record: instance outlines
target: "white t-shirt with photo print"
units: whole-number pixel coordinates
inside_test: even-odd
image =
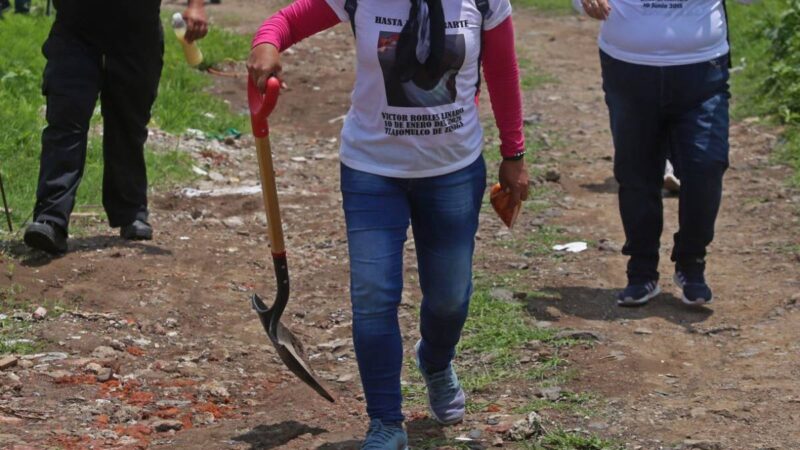
[[[454,172],[469,165],[478,158],[482,150],[483,134],[475,101],[479,72],[478,62],[480,50],[482,16],[473,0],[443,1],[446,29],[445,53],[441,72],[429,77],[422,71],[410,81],[402,82],[392,70],[398,37],[409,15],[410,5],[409,0],[359,0],[355,18],[356,42],[356,80],[351,96],[352,105],[344,122],[340,155],[342,163],[354,169],[383,176],[402,178],[430,177]],[[491,30],[511,15],[510,0],[489,0],[489,10],[483,24],[483,30]],[[326,0],[342,21],[350,21],[344,8],[345,0]]]

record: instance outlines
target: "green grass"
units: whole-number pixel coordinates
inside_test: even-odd
[[[599,438],[599,437],[560,430],[547,433],[535,442],[528,442],[524,443],[524,448],[528,450],[621,450],[624,446]]]
[[[180,133],[190,128],[219,133],[229,128],[244,130],[247,125],[246,116],[232,114],[228,105],[220,99],[212,96],[204,91],[214,82],[210,76],[188,66],[185,62],[181,46],[169,29],[165,29],[165,63],[157,101],[154,107],[154,123],[162,129],[172,133]],[[246,60],[250,47],[249,37],[228,32],[211,26],[208,36],[197,43],[204,55],[204,67],[226,60]],[[165,20],[165,28],[169,24]]]
[[[575,13],[570,0],[512,0],[512,5],[519,5],[536,9],[536,10],[541,11],[558,14],[568,14]]]
[[[527,414],[531,412],[538,412],[544,410],[559,411],[566,412],[583,416],[593,415],[595,412],[592,407],[593,403],[597,402],[597,398],[591,394],[587,393],[578,393],[564,392],[559,399],[554,401],[546,399],[535,399],[524,405],[515,409],[514,412],[518,414]]]
[[[459,347],[459,352],[469,351],[472,355],[491,356],[491,360],[487,362],[473,361],[461,370],[460,376],[465,389],[470,392],[482,391],[504,381],[519,378],[532,381],[541,381],[561,370],[563,362],[556,356],[541,362],[531,363],[533,368],[520,373],[519,350],[528,342],[536,340],[549,343],[554,340],[555,330],[538,328],[533,323],[525,311],[525,305],[519,302],[508,302],[496,299],[491,296],[488,289],[481,288],[473,295],[470,306],[470,315],[465,325],[463,337]]]
[[[526,249],[529,254],[533,256],[544,256],[549,254],[558,255],[552,249],[553,246],[558,244],[564,239],[564,235],[560,228],[552,225],[542,225],[534,233],[530,233],[527,237]]]
[[[45,100],[41,93],[41,76],[45,62],[41,52],[41,47],[49,31],[53,19],[41,15],[43,1],[34,1],[35,12],[28,16],[6,14],[0,25],[0,121],[0,167],[14,222],[17,228],[30,217],[34,204],[39,165],[41,133],[45,123],[43,115]],[[173,133],[182,133],[187,127],[220,134],[229,128],[245,129],[246,121],[244,115],[231,113],[229,106],[206,91],[213,81],[210,75],[188,67],[184,62],[180,46],[168,30],[165,36],[165,65],[151,124]],[[191,160],[187,155],[169,150],[152,151],[149,147],[146,151],[149,178],[154,187],[175,185],[192,176],[189,169]],[[78,193],[77,210],[101,204],[102,166],[101,138],[92,135],[89,145],[84,176]],[[212,64],[227,58],[244,59],[249,49],[248,38],[212,28],[207,38],[200,42],[208,63]],[[92,126],[96,129],[101,117],[95,113]]]
[[[559,384],[567,381],[574,376],[574,372],[566,367],[566,361],[558,357],[558,347],[575,344],[573,340],[555,340],[556,329],[537,328],[525,310],[525,304],[518,302],[507,302],[493,298],[487,288],[478,288],[471,299],[469,316],[464,328],[463,335],[457,351],[462,355],[456,362],[459,377],[465,390],[470,393],[478,393],[512,380],[531,381],[542,385]],[[411,405],[423,405],[426,400],[424,384],[413,360],[409,359],[405,363],[406,380],[402,386],[404,402]],[[519,357],[524,345],[532,341],[540,341],[550,344],[556,354],[542,361],[531,362],[528,369],[521,371]],[[479,411],[485,408],[489,403],[480,402],[468,407],[473,411]],[[490,355],[490,361],[482,362],[480,358]]]
[[[470,315],[464,328],[464,336],[460,344],[460,350],[471,350],[482,354],[493,353],[501,363],[510,355],[510,351],[532,340],[547,341],[551,340],[555,332],[549,329],[540,329],[533,326],[526,314],[524,304],[517,302],[507,302],[493,298],[487,289],[478,289],[473,296],[470,305]]]
[[[557,78],[549,74],[544,72],[537,66],[532,63],[530,59],[520,57],[518,62],[521,74],[520,84],[523,90],[535,90],[545,85],[558,82]]]
[[[32,313],[37,306],[44,306],[48,311],[48,318],[56,317],[64,311],[59,302],[45,300],[35,303],[25,297],[22,286],[11,282],[7,287],[0,287],[0,314],[7,316],[6,318],[0,318],[0,355],[9,354],[21,355],[35,353],[42,350],[44,344],[40,342],[18,342],[22,339],[31,340],[29,330],[32,326],[32,322],[13,319],[13,313],[18,312]],[[0,277],[12,280],[14,269],[12,265],[7,265]]]
[[[749,117],[760,117],[765,124],[778,124],[789,118],[781,107],[789,92],[775,89],[776,83],[769,81],[772,73],[771,53],[774,43],[774,36],[770,34],[775,22],[788,7],[791,0],[758,1],[750,5],[743,5],[736,2],[729,2],[730,26],[733,60],[735,68],[731,78],[733,101],[732,116],[737,119]],[[800,186],[800,125],[796,121],[787,125],[784,130],[784,138],[776,154],[779,159],[793,167],[795,171],[793,182]],[[788,86],[783,89],[800,89],[800,86]],[[799,70],[792,65],[788,70]]]

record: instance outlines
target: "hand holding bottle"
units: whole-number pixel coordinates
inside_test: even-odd
[[[208,21],[203,2],[199,2],[190,2],[189,7],[183,12],[182,17],[186,24],[186,32],[184,38],[187,42],[191,43],[204,37],[205,37],[208,31]]]
[[[184,54],[187,62],[190,66],[195,67],[199,65],[203,60],[203,56],[201,51],[193,40],[190,40],[186,37],[189,36],[187,23],[181,13],[175,13],[172,18],[172,26],[176,36],[183,47]]]

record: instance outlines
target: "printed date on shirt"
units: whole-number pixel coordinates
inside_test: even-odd
[[[462,118],[464,108],[457,109],[436,114],[406,114],[382,113],[386,135],[395,136],[411,135],[414,136],[428,136],[446,134],[454,131],[464,126]]]
[[[651,9],[683,9],[688,0],[642,0],[641,4],[642,8]]]

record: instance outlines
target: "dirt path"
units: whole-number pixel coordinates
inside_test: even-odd
[[[283,96],[273,122],[276,158],[294,287],[288,323],[308,344],[314,367],[340,398],[335,408],[314,397],[282,368],[246,300],[252,291],[268,295],[273,289],[259,195],[189,196],[179,192],[157,195],[152,210],[158,238],[149,244],[127,244],[112,236],[96,218],[80,218],[89,236],[71,240],[72,253],[52,261],[13,243],[5,246],[0,275],[1,301],[56,303],[70,312],[32,324],[31,334],[48,353],[24,357],[0,376],[0,448],[121,448],[356,449],[366,421],[350,336],[346,249],[338,183],[337,136],[352,80],[349,28],[342,26],[298,45],[284,65],[291,90]],[[601,341],[559,350],[573,376],[562,378],[559,390],[592,395],[591,411],[544,408],[542,414],[553,424],[614,439],[630,448],[800,449],[800,389],[795,381],[800,372],[800,328],[796,325],[800,287],[798,193],[785,187],[786,169],[772,164],[769,154],[777,138],[756,126],[738,122],[732,129],[732,167],[726,178],[724,202],[709,263],[709,277],[718,297],[710,310],[684,309],[671,289],[642,309],[617,309],[612,296],[624,283],[624,260],[614,249],[623,241],[611,176],[610,139],[599,80],[594,23],[570,17],[547,18],[519,9],[516,16],[519,53],[555,81],[526,93],[526,113],[540,122],[531,133],[544,144],[536,169],[558,171],[560,182],[538,186],[545,194],[526,211],[513,235],[503,231],[493,214],[482,216],[477,265],[483,282],[521,293],[537,326],[588,330],[600,335]],[[517,408],[543,396],[538,382],[514,380],[476,392],[467,421],[446,431],[432,425],[420,403],[406,406],[414,449],[461,445],[451,438],[471,435],[475,449],[495,443],[506,426],[523,416]],[[192,186],[204,190],[257,185],[257,169],[249,137],[231,145],[197,142],[214,177]],[[252,31],[265,14],[254,14],[248,0],[228,0],[212,13],[219,24]],[[408,247],[408,289],[400,316],[408,350],[416,339],[413,241]],[[544,232],[563,242],[578,239],[592,243],[586,252],[567,256],[531,250],[531,239],[541,248]],[[221,79],[215,89],[237,108],[243,107],[243,80]],[[667,199],[666,248],[675,225],[676,199]],[[114,377],[102,382],[104,367],[113,369]],[[662,274],[671,276],[665,252]]]

